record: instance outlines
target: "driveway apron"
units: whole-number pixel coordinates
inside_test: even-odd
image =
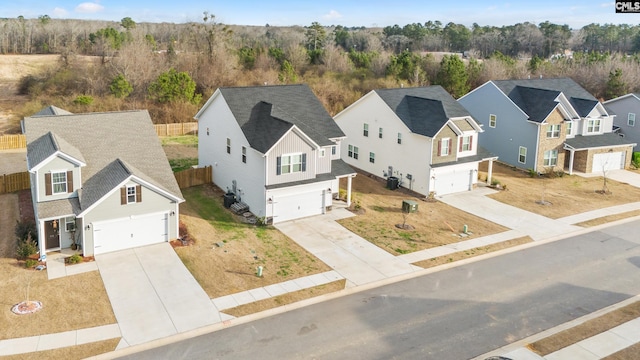
[[[96,256],[96,261],[124,340],[129,345],[136,345],[219,322],[221,321],[219,313],[206,294],[186,268],[168,242],[144,247],[120,251]]]
[[[276,224],[277,228],[292,239],[306,250],[314,255],[331,267],[348,281],[347,286],[356,286],[415,271],[417,268],[377,247],[359,236],[351,232],[334,221],[332,216],[322,215]],[[347,211],[343,209],[337,209],[333,211]]]

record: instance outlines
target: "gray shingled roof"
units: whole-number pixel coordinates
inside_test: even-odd
[[[264,153],[273,146],[292,125],[296,126],[320,146],[332,145],[331,138],[337,138],[345,136],[315,95],[307,85],[302,84],[298,85],[263,86],[253,87],[236,87],[220,88],[221,93],[252,148]]]
[[[565,140],[565,144],[566,144],[577,150],[580,150],[592,148],[612,146],[623,146],[627,145],[631,146],[636,144],[634,142],[627,140],[619,135],[614,133],[603,133],[605,134],[585,136],[578,135],[573,138],[569,138]]]
[[[46,107],[41,110],[37,113],[31,116],[43,116],[62,115],[71,115],[72,113],[66,110],[59,108],[55,106],[51,105],[51,106]]]
[[[181,192],[169,165],[147,111],[135,111],[113,112],[29,117],[25,118],[25,127],[28,146],[28,156],[31,162],[31,157],[46,151],[51,144],[41,138],[51,132],[58,140],[62,139],[82,153],[86,166],[81,169],[82,173],[83,187],[79,193],[81,210],[84,210],[111,190],[130,175],[134,175],[160,188],[177,197],[182,198]]]
[[[578,84],[570,78],[545,78],[541,79],[529,79],[507,80],[496,80],[492,81],[501,91],[512,99],[519,107],[522,99],[518,99],[518,91],[514,92],[515,87],[522,87],[543,90],[559,91],[563,93],[568,100],[581,117],[585,117],[598,103],[597,99]],[[532,102],[537,100],[536,94],[543,95],[543,92],[530,94],[534,97],[529,100]]]
[[[559,91],[532,88],[528,87],[516,86],[508,96],[529,116],[529,120],[541,123],[545,120],[554,109],[558,106],[558,102],[556,100],[560,93]]]
[[[411,88],[379,89],[375,91],[413,133],[431,137],[435,136],[450,118],[471,116],[465,108],[461,105],[445,90],[440,85],[435,86]]]
[[[76,215],[80,213],[81,209],[78,198],[69,198],[67,199],[63,199],[43,202],[37,203],[37,209],[38,217],[42,219],[50,218],[55,217]]]
[[[36,166],[58,151],[68,155],[84,163],[86,162],[81,152],[75,147],[60,137],[51,132],[49,132],[28,144],[29,171]]]

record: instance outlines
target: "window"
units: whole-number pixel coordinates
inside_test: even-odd
[[[370,163],[375,163],[375,154],[372,152],[370,152],[369,155],[369,159]]]
[[[348,157],[353,157],[353,145],[348,145]]]
[[[460,142],[459,151],[471,151],[472,149],[472,135],[468,136],[464,136],[460,138]]]
[[[380,127],[379,130],[379,138],[382,139],[383,137],[383,128]]]
[[[296,154],[284,155],[277,158],[277,175],[284,174],[300,172],[306,171],[306,154],[300,153],[302,154]]]
[[[635,113],[629,113],[628,116],[628,126],[635,126]]]
[[[358,158],[358,152],[359,150],[357,146],[354,146],[353,149],[353,158],[357,160]]]
[[[245,163],[247,162],[246,149],[245,145],[244,147],[243,145],[241,150],[242,154],[242,162]]]
[[[402,135],[403,134],[399,133],[397,135],[397,142],[398,144],[402,144]]]
[[[226,151],[229,155],[231,152],[231,142],[230,138],[227,138],[226,141]]]
[[[439,141],[439,145],[438,154],[440,156],[445,156],[449,155],[450,151],[450,138],[444,138]]]
[[[136,187],[134,186],[128,186],[126,187],[127,199],[127,203],[135,203],[136,201]]]
[[[489,127],[494,128],[496,127],[497,117],[496,115],[492,114],[490,114],[489,119]]]
[[[590,133],[595,133],[600,132],[600,128],[601,120],[599,119],[589,119],[588,121],[587,128],[587,132]]]
[[[369,128],[368,124],[365,123],[363,127],[363,136],[368,137],[369,132]]]
[[[319,156],[321,157],[325,157],[325,153],[326,153],[325,149],[320,149],[320,153]]]
[[[66,218],[65,219],[65,230],[66,232],[75,231],[76,229],[75,217],[68,217]]]
[[[558,155],[558,151],[557,149],[555,150],[549,150],[544,152],[544,163],[543,163],[545,167],[555,166],[557,165]]]
[[[567,136],[571,136],[572,132],[572,127],[573,123],[572,121],[568,121],[567,123],[566,121],[566,134]]]
[[[526,163],[527,148],[525,147],[520,146],[519,149],[519,151],[518,162],[523,164]]]
[[[555,124],[557,125],[549,125],[547,129],[547,135],[546,133],[547,138],[559,138],[560,132],[560,124]]]
[[[333,147],[332,145],[331,152],[332,155],[336,155],[337,151],[337,147],[334,145]]]
[[[51,178],[52,184],[53,194],[66,193],[67,191],[67,173],[65,172],[53,172]]]

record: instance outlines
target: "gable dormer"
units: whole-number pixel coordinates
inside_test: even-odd
[[[79,150],[52,132],[49,132],[29,144],[27,151],[27,156],[28,168],[32,175],[32,179],[36,184],[36,192],[35,196],[38,201],[47,201],[73,197],[77,197],[77,191],[81,186],[81,167],[86,166],[84,159]]]

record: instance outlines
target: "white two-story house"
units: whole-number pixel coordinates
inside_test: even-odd
[[[198,150],[200,166],[212,165],[212,180],[218,187],[234,194],[237,200],[248,205],[251,212],[269,222],[276,223],[308,216],[322,214],[331,209],[334,199],[339,195],[339,178],[347,178],[347,203],[350,203],[351,180],[355,173],[341,158],[340,146],[345,136],[307,85],[283,85],[278,86],[240,87],[219,88],[195,116],[199,124],[199,143]]]
[[[491,163],[496,157],[478,148],[478,140],[482,130],[480,126],[462,106],[457,103],[450,94],[440,86],[404,88],[373,90],[338,114],[333,118],[348,138],[342,142],[342,153],[347,164],[379,177],[396,177],[401,186],[426,196],[431,194],[442,195],[471,190],[478,181],[478,163],[487,160]]]

